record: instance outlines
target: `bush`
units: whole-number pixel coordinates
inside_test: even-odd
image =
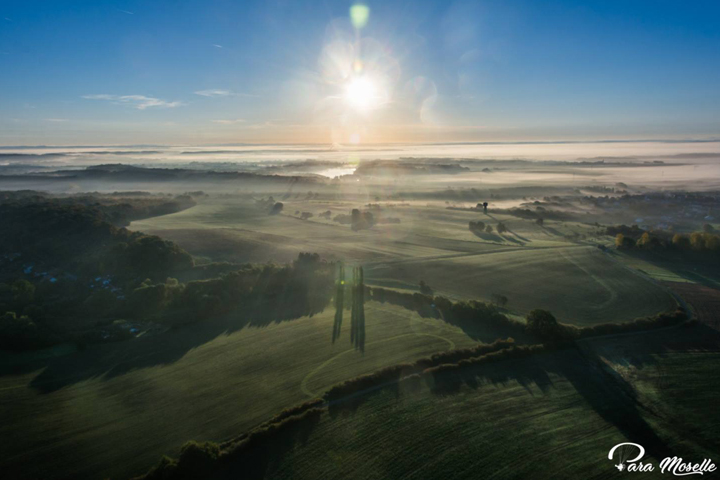
[[[145,480],[171,480],[176,477],[177,471],[177,462],[167,456],[163,456],[157,465],[150,470],[144,477],[139,477]]]
[[[280,202],[276,202],[272,207],[270,211],[270,213],[271,215],[278,214],[283,211],[284,204]]]
[[[420,293],[424,295],[433,295],[433,289],[426,284],[422,279],[419,284],[420,289]]]
[[[39,328],[31,318],[25,315],[19,316],[12,310],[0,315],[0,349],[19,351],[43,347],[51,344],[53,339],[46,332]]]
[[[484,222],[480,221],[470,221],[469,224],[469,230],[473,232],[482,232],[485,230],[486,226]]]
[[[604,335],[627,333],[671,326],[681,324],[687,320],[687,314],[683,309],[679,308],[673,312],[667,312],[659,314],[653,317],[640,318],[629,322],[617,324],[601,324],[590,327],[578,328],[572,330],[578,338],[583,338]]]
[[[214,462],[220,457],[220,449],[218,445],[212,442],[199,443],[194,441],[189,441],[183,445],[177,465],[178,469],[182,472],[183,476],[192,478],[206,475],[208,470],[214,466]]]
[[[491,294],[491,301],[497,306],[501,307],[505,307],[507,304],[509,300],[507,296],[499,294],[495,293]]]
[[[566,338],[565,331],[561,325],[557,321],[553,314],[547,310],[535,309],[530,312],[526,318],[526,329],[531,333],[545,342],[552,343],[558,342]]]

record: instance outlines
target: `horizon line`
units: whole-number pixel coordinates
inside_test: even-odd
[[[357,144],[345,144],[322,142],[311,142],[299,143],[295,142],[251,143],[246,142],[236,143],[179,144],[120,144],[116,143],[110,144],[76,145],[47,145],[43,144],[29,145],[0,145],[0,149],[26,149],[81,148],[133,148],[164,147],[168,148],[177,147],[193,148],[214,147],[268,146],[327,146],[329,150],[336,148],[358,148],[374,146],[449,146],[472,145],[534,145],[587,144],[604,143],[608,144],[617,143],[720,143],[720,137],[705,139],[649,139],[645,138],[635,139],[563,140],[532,140],[510,141],[481,141],[475,142],[471,141],[449,142],[384,142]]]

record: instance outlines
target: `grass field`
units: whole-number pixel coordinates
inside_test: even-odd
[[[7,420],[0,425],[0,469],[11,478],[125,478],[145,472],[163,455],[176,456],[186,440],[222,441],[246,432],[284,409],[321,395],[333,385],[365,373],[448,350],[496,340],[498,332],[480,326],[477,331],[463,330],[403,308],[372,302],[366,303],[364,352],[349,343],[350,312],[346,312],[342,336],[333,344],[334,309],[313,316],[259,325],[241,312],[126,342],[94,345],[80,352],[66,346],[43,352],[0,355],[0,417]],[[672,450],[695,457],[717,453],[720,418],[709,410],[717,390],[705,386],[718,367],[716,332],[700,327],[578,341],[580,347],[482,367],[456,391],[440,394],[428,386],[401,382],[398,389],[382,389],[362,401],[357,411],[324,414],[305,441],[277,458],[268,476],[278,478],[479,477],[608,478],[616,473],[606,458],[608,448],[628,439],[647,444],[659,456]],[[352,203],[320,201],[287,202],[283,215],[268,215],[243,198],[212,199],[179,213],[134,222],[130,227],[176,241],[201,261],[288,262],[304,251],[321,253],[323,258],[364,265],[366,284],[416,292],[422,279],[437,293],[453,299],[489,300],[493,293],[509,296],[508,314],[518,319],[534,308],[550,309],[560,321],[582,326],[625,321],[674,308],[677,301],[659,281],[619,255],[596,248],[595,226],[549,221],[541,226],[532,221],[416,203],[388,208],[387,216],[401,218],[401,224],[383,224],[360,232],[317,216],[322,210],[349,213]],[[479,219],[495,226],[500,220],[510,228],[506,234],[476,234],[468,230],[467,221]],[[291,215],[294,210],[315,212],[316,216],[305,221]]]
[[[453,393],[437,394],[423,385],[390,390],[371,396],[355,412],[326,415],[305,441],[273,464],[266,477],[272,478],[622,478],[606,455],[611,447],[625,441],[640,443],[649,451],[645,459],[656,464],[669,453],[699,462],[704,458],[717,458],[719,452],[720,415],[714,405],[720,388],[706,382],[720,366],[718,334],[701,327],[683,330],[675,329],[585,341],[581,348],[544,354],[528,359],[504,362],[475,369],[475,379]]]
[[[548,222],[543,226],[514,217],[447,209],[443,206],[427,206],[414,204],[384,209],[385,215],[402,219],[400,224],[376,225],[373,229],[354,232],[348,226],[317,218],[318,213],[329,209],[334,213],[348,213],[355,205],[348,202],[288,202],[283,212],[314,211],[316,216],[306,222],[289,214],[269,216],[244,200],[214,199],[180,213],[134,222],[130,228],[157,234],[175,241],[198,257],[239,262],[291,261],[301,251],[319,252],[326,258],[364,264],[367,284],[416,290],[421,279],[438,292],[451,298],[489,300],[493,293],[508,295],[510,313],[523,315],[534,308],[548,308],[563,322],[581,325],[626,321],[674,308],[676,302],[667,291],[646,277],[624,267],[594,246],[593,227],[571,222]],[[468,230],[467,222],[478,218],[493,226],[502,221],[511,230],[505,234],[475,234]],[[584,240],[569,241],[569,235],[584,234]]]
[[[230,317],[186,327],[178,331],[116,344],[96,345],[83,352],[60,351],[58,358],[38,356],[36,361],[8,355],[0,359],[0,418],[1,471],[9,478],[124,478],[144,472],[163,454],[176,455],[179,447],[188,439],[221,440],[251,428],[286,407],[300,403],[340,381],[390,365],[429,355],[436,352],[475,344],[463,331],[437,320],[424,319],[409,310],[371,302],[366,305],[366,341],[364,354],[352,348],[349,339],[349,311],[341,337],[331,343],[334,313],[331,308],[318,315],[256,328],[241,328],[242,322]]]

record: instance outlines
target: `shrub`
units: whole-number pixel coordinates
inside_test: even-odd
[[[29,317],[24,315],[18,316],[12,310],[0,315],[0,349],[13,350],[17,351],[22,350],[37,348],[49,345],[53,339],[46,332],[39,328],[33,320]]]
[[[535,309],[530,312],[526,318],[526,329],[531,333],[545,342],[554,343],[562,340],[566,337],[564,329],[557,321],[553,314],[547,310]]]
[[[139,477],[145,480],[169,480],[176,478],[177,466],[177,462],[167,456],[163,456],[157,465],[150,470],[144,477]]]
[[[499,294],[494,293],[492,294],[491,295],[491,300],[496,306],[505,307],[507,304],[509,300],[507,296]]]
[[[433,289],[426,284],[422,279],[419,284],[420,289],[420,293],[424,295],[433,295]]]
[[[210,468],[220,455],[220,449],[218,445],[212,442],[199,443],[195,441],[189,441],[183,445],[178,462],[178,469],[182,470],[183,474],[189,476],[200,476]]]
[[[480,221],[470,221],[469,224],[469,230],[475,232],[475,231],[479,232],[483,232],[485,230],[486,226],[484,222]]]
[[[278,214],[283,211],[284,204],[280,202],[276,202],[272,207],[270,211],[270,213],[271,215]]]

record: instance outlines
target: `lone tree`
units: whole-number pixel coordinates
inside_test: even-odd
[[[487,214],[488,202],[483,202],[483,203],[482,206],[483,204],[484,213]]]
[[[284,204],[280,202],[276,202],[271,209],[270,213],[271,215],[278,214],[283,210]]]
[[[507,232],[508,230],[507,226],[504,223],[500,222],[499,224],[498,222],[497,229],[498,233],[502,234],[503,233]]]
[[[491,302],[497,306],[500,307],[505,307],[507,304],[509,300],[507,296],[499,294],[495,293],[491,294]]]
[[[433,289],[426,284],[424,280],[421,280],[419,283],[420,291],[422,294],[427,295],[433,295]]]
[[[485,231],[488,233],[492,233],[493,231],[493,227],[491,225],[487,225]]]
[[[564,329],[557,321],[553,314],[546,310],[536,309],[529,312],[526,318],[526,328],[529,332],[545,342],[560,342],[564,337]]]
[[[504,295],[500,295],[499,293],[493,293],[490,297],[490,301],[499,307],[503,307],[508,304],[506,303],[510,300]]]

